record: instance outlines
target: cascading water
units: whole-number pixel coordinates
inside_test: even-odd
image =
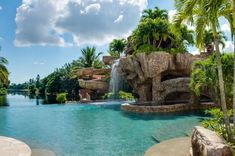
[[[119,58],[118,60],[116,60],[114,64],[112,66],[110,81],[109,90],[112,94],[113,96],[113,98],[118,98],[119,91],[123,90],[124,86],[124,79],[122,75],[120,75],[120,73],[118,71],[119,66],[120,62]]]

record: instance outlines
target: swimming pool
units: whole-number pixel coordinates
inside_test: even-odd
[[[32,148],[48,149],[53,151],[59,156],[138,156],[142,156],[147,149],[157,142],[151,137],[153,136],[160,141],[176,137],[184,136],[191,131],[192,127],[199,124],[200,120],[205,117],[200,113],[189,113],[167,114],[144,115],[127,113],[120,110],[120,104],[123,102],[114,101],[112,102],[100,103],[93,105],[83,105],[75,104],[61,105],[57,104],[53,105],[42,105],[40,101],[38,106],[36,99],[29,99],[28,97],[19,95],[8,95],[7,99],[9,106],[7,107],[0,107],[0,135],[11,137],[22,140]]]

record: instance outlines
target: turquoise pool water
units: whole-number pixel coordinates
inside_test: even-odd
[[[156,143],[152,138],[152,135],[160,141],[176,137],[184,136],[191,131],[192,127],[199,124],[199,121],[204,117],[199,113],[187,113],[175,114],[141,115],[129,113],[126,113],[120,110],[120,102],[97,103],[96,105],[77,105],[73,104],[65,105],[41,105],[41,101],[37,106],[37,101],[20,95],[9,95],[7,96],[9,107],[0,107],[0,135],[12,137],[19,139],[27,143],[32,148],[40,148],[52,150],[59,156],[138,156],[142,156],[147,149]]]

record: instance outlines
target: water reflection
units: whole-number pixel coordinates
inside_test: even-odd
[[[1,95],[0,98],[0,106],[9,106],[6,95]]]

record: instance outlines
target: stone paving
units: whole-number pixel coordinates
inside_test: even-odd
[[[3,156],[31,156],[31,151],[30,147],[21,141],[15,139],[2,136],[0,136],[0,155]]]
[[[189,156],[190,154],[190,146],[191,148],[190,138],[188,137],[185,137],[181,138],[177,138],[165,141],[162,142],[153,146],[149,149],[146,152],[144,156]]]

